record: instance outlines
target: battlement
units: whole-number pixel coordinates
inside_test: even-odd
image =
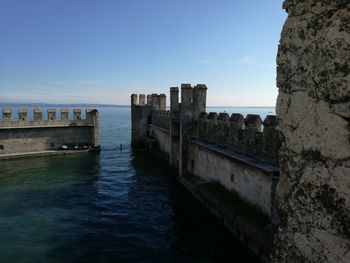
[[[33,109],[32,119],[30,121],[28,113],[28,109],[18,109],[18,119],[12,119],[12,113],[13,113],[12,109],[3,109],[2,112],[3,117],[0,121],[0,128],[17,128],[34,127],[57,126],[85,126],[90,126],[95,125],[96,120],[93,119],[91,115],[98,114],[98,110],[86,109],[86,118],[82,120],[81,113],[81,109],[73,109],[73,119],[69,119],[69,109],[61,109],[61,118],[57,119],[56,109],[47,109],[47,118],[43,120],[43,111],[39,108]]]
[[[230,116],[226,113],[218,113],[212,112],[208,113],[202,112],[199,117],[198,134],[197,139],[213,144],[217,146],[226,148],[233,151],[241,153],[254,158],[274,164],[278,164],[278,152],[280,144],[279,132],[276,130],[277,122],[276,116],[268,115],[263,122],[259,115],[248,114],[245,118],[240,113],[234,113]]]
[[[69,109],[60,109],[60,119],[57,118],[57,110],[53,108],[47,109],[45,121],[43,118],[43,110],[39,108],[35,108],[29,117],[29,109],[21,109],[17,110],[18,115],[18,119],[12,118],[13,109],[2,109],[3,117],[0,123],[0,159],[10,156],[22,156],[33,155],[62,150],[66,151],[73,150],[84,150],[82,151],[98,150],[100,145],[99,126],[99,112],[95,109],[86,109],[86,117],[84,120],[81,115],[82,109],[74,109],[72,115],[72,119],[69,119]]]
[[[206,112],[206,100],[207,88],[205,84],[198,84],[193,87],[189,84],[181,84],[181,104],[178,105],[181,106],[182,118],[192,118],[196,121],[198,119],[200,112]],[[177,99],[177,101],[171,98],[171,102],[174,104],[179,103]],[[176,95],[176,87],[172,88],[175,93]],[[171,91],[172,96],[172,90]]]
[[[170,87],[170,111],[166,111],[166,98],[164,94],[151,94],[153,95],[135,94],[131,95],[133,138],[133,143],[136,139],[144,142],[149,132],[146,124],[151,124],[170,131],[173,146],[179,141],[185,151],[189,148],[189,143],[193,138],[236,152],[246,155],[255,159],[273,164],[278,165],[278,153],[280,146],[279,132],[276,130],[277,122],[276,116],[269,115],[263,120],[259,115],[249,114],[245,117],[239,113],[234,113],[229,116],[226,112],[220,113],[212,112],[206,113],[206,99],[207,87],[203,84],[198,84],[194,86],[190,84],[181,84],[181,103],[179,100],[179,87]],[[174,151],[178,151],[178,146],[174,146]],[[144,101],[147,96],[147,103]]]
[[[171,168],[178,170],[179,176],[184,178],[188,175],[193,175],[205,181],[212,182],[218,182],[226,188],[234,191],[245,201],[270,218],[274,218],[274,203],[275,185],[274,181],[278,173],[279,151],[281,141],[280,134],[277,128],[277,116],[268,115],[263,121],[259,115],[249,114],[245,117],[239,113],[229,114],[225,112],[218,113],[214,112],[206,113],[206,97],[207,87],[203,84],[194,85],[188,84],[182,84],[180,89],[176,87],[170,87],[170,111],[162,110],[151,106],[147,107],[143,103],[143,96],[141,96],[141,106],[137,99],[137,94],[132,95],[132,144],[145,146],[162,159],[170,164]],[[153,94],[152,99],[152,105],[157,101],[159,95]]]
[[[152,94],[148,95],[142,94],[132,94],[131,97],[131,106],[142,106],[147,107],[151,106],[152,108],[152,110],[165,110],[166,108],[166,95],[164,94]]]
[[[169,130],[170,128],[170,117],[171,115],[169,110],[167,111],[152,111],[152,124],[156,125],[162,128]]]

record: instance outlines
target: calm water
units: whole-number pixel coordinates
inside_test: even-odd
[[[6,161],[0,161],[0,262],[252,262],[256,260],[206,212],[200,206],[180,185],[173,180],[168,171],[146,153],[133,151],[128,145],[130,141],[130,108],[100,108],[102,150],[100,154],[80,154],[69,156],[46,157]],[[273,109],[259,111],[263,116]],[[257,109],[250,109],[249,113],[255,113]],[[121,143],[124,147],[122,151],[118,150]],[[243,112],[235,109],[231,111]]]

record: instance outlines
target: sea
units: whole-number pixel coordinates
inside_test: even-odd
[[[182,262],[259,262],[256,258],[187,192],[174,178],[166,167],[159,160],[155,159],[145,151],[135,150],[130,147],[131,132],[130,107],[100,107],[101,152],[49,157],[41,157],[0,161],[0,262]],[[206,109],[210,112],[220,112],[250,114],[260,114],[263,118],[267,115],[276,113],[273,107],[256,108],[215,107]],[[13,106],[14,117],[16,117],[18,108]],[[42,108],[45,116],[46,108]]]

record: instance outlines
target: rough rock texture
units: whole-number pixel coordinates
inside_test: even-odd
[[[279,128],[283,134],[284,140],[280,153],[281,176],[277,188],[277,208],[281,222],[275,242],[274,258],[276,262],[350,262],[350,0],[286,0],[283,5],[289,16],[283,29],[278,53],[277,64],[279,94],[277,104],[277,115],[279,122]]]

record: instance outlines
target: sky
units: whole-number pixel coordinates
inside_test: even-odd
[[[276,77],[276,54],[281,31],[286,15],[280,0],[73,0],[0,0],[0,103],[100,103],[129,105],[131,93],[162,93],[169,94],[169,87],[179,86],[183,83],[197,84],[204,83],[208,86],[207,104],[211,106],[274,106],[277,98]]]

